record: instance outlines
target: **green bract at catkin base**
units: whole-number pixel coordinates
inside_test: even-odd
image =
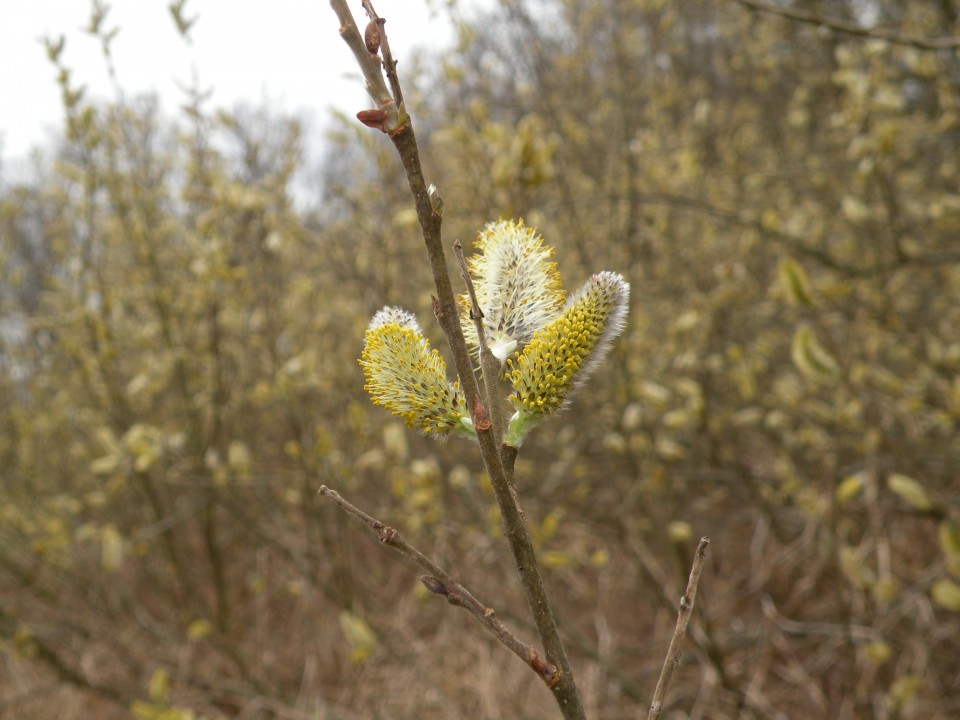
[[[535,331],[556,318],[563,307],[564,291],[556,263],[552,261],[553,249],[545,245],[535,229],[525,227],[522,221],[501,220],[487,225],[479,235],[475,247],[477,251],[468,262],[478,303],[483,313],[485,339],[493,354],[503,363],[510,354],[530,341]],[[469,316],[470,298],[461,295],[462,323],[467,343],[476,351],[480,350],[477,332]]]
[[[563,312],[554,320],[536,331],[528,345],[507,362],[507,375],[515,390],[509,397],[516,411],[511,419],[505,442],[518,448],[529,429],[542,419],[555,413],[565,406],[571,394],[584,383],[606,355],[612,341],[623,329],[628,308],[629,286],[618,273],[602,272],[596,274],[570,298]]]
[[[445,363],[438,351],[431,349],[413,315],[399,308],[385,307],[374,316],[365,334],[365,345],[359,362],[365,372],[365,387],[373,402],[402,417],[407,425],[424,433],[442,436],[454,431],[471,437],[475,435],[469,415],[457,383],[452,383],[447,379]]]

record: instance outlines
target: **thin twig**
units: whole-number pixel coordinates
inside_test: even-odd
[[[486,342],[483,324],[483,313],[480,307],[460,240],[455,240],[453,247],[471,303],[470,316],[477,332],[483,382],[486,393],[486,407],[491,418],[494,435],[500,443],[501,458],[504,462],[511,496],[522,518],[526,523],[526,516],[522,509],[513,479],[512,471],[515,454],[508,455],[507,446],[503,444],[507,425],[500,394],[501,385],[500,381],[501,369],[500,363],[490,350]],[[505,462],[509,456],[510,463]]]
[[[883,40],[895,44],[910,46],[926,50],[942,50],[960,47],[960,37],[950,36],[931,38],[904,34],[881,28],[869,28],[850,22],[821,15],[815,12],[777,5],[759,0],[733,0],[740,4],[755,10],[777,15],[791,20],[827,28],[840,33],[866,38]]]
[[[877,262],[870,266],[864,267],[841,262],[830,255],[828,251],[811,246],[804,238],[787,232],[766,226],[761,220],[754,219],[747,213],[712,205],[693,198],[662,193],[650,194],[638,195],[638,201],[650,205],[661,205],[695,213],[739,226],[753,229],[766,238],[783,243],[792,250],[821,264],[826,267],[852,277],[867,277],[899,270],[907,266],[930,267],[938,267],[945,264],[960,262],[960,252],[933,252],[923,255],[909,256],[888,262]]]
[[[348,514],[358,519],[377,535],[381,543],[390,546],[427,573],[419,578],[424,586],[433,593],[445,597],[449,603],[462,608],[474,616],[476,620],[537,673],[549,688],[558,680],[559,672],[557,667],[547,662],[537,649],[524,643],[506,628],[496,615],[495,611],[479,601],[463,586],[432,560],[404,539],[397,530],[382,523],[350,503],[337,492],[323,485],[319,490],[319,494],[327,498]]]
[[[680,661],[681,653],[681,647],[694,607],[697,590],[705,559],[707,546],[711,543],[708,537],[702,537],[698,545],[685,592],[681,598],[676,625],[654,694],[647,720],[655,720],[661,716],[663,708],[663,703],[671,681],[673,673]]]
[[[403,105],[403,98],[398,76],[396,72],[396,67],[397,63],[394,59],[391,52],[388,38],[384,28],[386,20],[378,16],[370,0],[363,0],[362,5],[371,21],[379,26],[381,38],[380,51],[383,59],[382,63],[388,79],[390,83],[393,97],[399,107]]]
[[[352,52],[364,76],[368,93],[378,105],[383,106],[392,103],[393,99],[383,79],[378,59],[368,51],[351,13],[343,0],[331,0],[331,5],[336,13],[341,24],[339,33]]]
[[[483,320],[484,316],[479,304],[460,240],[455,240],[453,248],[460,270],[461,277],[466,286],[471,305],[470,316],[477,332],[482,376],[486,393],[486,406],[491,419],[495,437],[501,442],[505,435],[506,425],[505,415],[498,394],[498,381],[501,370],[500,363],[490,350],[486,342]]]

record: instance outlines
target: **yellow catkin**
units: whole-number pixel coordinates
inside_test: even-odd
[[[564,293],[557,265],[552,259],[554,250],[545,244],[534,228],[525,227],[522,221],[499,220],[484,227],[475,244],[475,253],[468,262],[479,305],[484,315],[484,329],[487,342],[502,361],[513,348],[529,342],[536,330],[556,318],[564,304]],[[460,299],[463,312],[462,322],[468,343],[475,348],[478,344],[476,331],[469,317],[469,301],[465,296]],[[509,349],[501,354],[499,348]]]
[[[517,411],[529,415],[549,416],[563,407],[572,391],[586,380],[590,372],[602,359],[612,340],[622,329],[626,313],[629,287],[616,273],[598,273],[572,298],[560,316],[537,331],[527,346],[508,362],[508,376],[515,390],[509,398]]]
[[[359,362],[364,369],[365,387],[374,403],[403,418],[407,426],[425,433],[443,434],[463,427],[463,418],[468,416],[458,384],[447,380],[445,361],[438,352],[431,349],[412,315],[396,308],[385,308],[376,315],[365,335],[365,345]]]

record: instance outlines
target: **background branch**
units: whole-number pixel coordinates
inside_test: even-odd
[[[673,673],[680,661],[681,653],[681,647],[694,607],[697,590],[705,559],[707,547],[710,541],[708,537],[702,537],[698,545],[685,592],[681,598],[677,621],[675,628],[654,694],[647,720],[655,720],[661,716],[663,708],[663,702],[670,685]]]
[[[905,45],[928,50],[940,50],[960,47],[960,37],[948,36],[937,38],[928,38],[912,35],[907,35],[881,28],[867,28],[851,22],[824,16],[814,12],[781,6],[759,0],[733,0],[744,6],[759,11],[777,15],[791,20],[828,28],[837,32],[872,39],[879,39],[896,44]]]

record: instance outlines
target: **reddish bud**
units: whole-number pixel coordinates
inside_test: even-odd
[[[374,56],[378,53],[382,38],[380,28],[378,23],[374,21],[370,21],[365,28],[364,39],[367,50]]]
[[[386,111],[381,109],[370,109],[357,112],[357,117],[360,122],[369,127],[382,130],[387,119],[388,115]]]
[[[548,688],[553,688],[560,679],[560,671],[556,666],[546,661],[533,647],[528,648],[528,662],[532,669],[539,674],[546,684]]]

